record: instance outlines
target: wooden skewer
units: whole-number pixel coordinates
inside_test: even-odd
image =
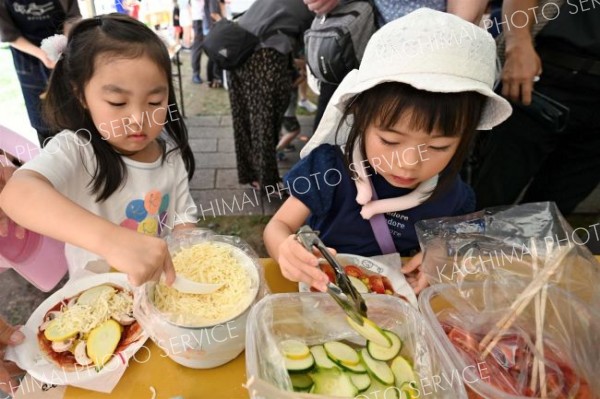
[[[536,294],[535,301],[535,314],[536,336],[536,349],[540,350],[539,349],[539,343],[541,331],[539,327],[540,327],[540,296]],[[538,376],[539,362],[537,358],[537,354],[535,354],[534,357],[530,382],[530,386],[529,387],[532,392],[536,392],[537,388]],[[537,248],[535,244],[535,240],[532,238],[530,241],[531,246],[532,264],[532,270],[534,277],[539,273],[538,268],[538,259]]]
[[[542,398],[547,398],[547,388],[544,357],[545,358],[544,352],[544,348],[541,343],[538,349],[541,355],[541,359],[538,359],[539,369],[539,374],[541,393]],[[540,301],[541,303],[541,320],[540,324],[542,329],[545,321],[546,308],[547,300],[547,291],[548,287],[546,283],[542,289]],[[547,258],[553,249],[553,243],[546,243],[546,248]],[[560,282],[564,268],[559,271],[558,279]]]
[[[543,269],[531,282],[528,286],[511,305],[509,310],[479,344],[479,348],[485,347],[481,356],[482,359],[488,356],[491,351],[500,339],[503,333],[510,328],[515,321],[532,300],[537,292],[545,285],[551,276],[561,265],[564,259],[572,248],[567,245],[558,251],[558,255],[555,261]]]

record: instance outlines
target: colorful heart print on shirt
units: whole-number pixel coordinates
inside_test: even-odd
[[[160,190],[151,190],[145,195],[144,199],[135,199],[129,202],[126,208],[125,214],[127,218],[120,223],[121,226],[151,236],[157,236],[161,235],[164,228],[167,217],[167,211],[170,200],[169,194],[161,195]]]

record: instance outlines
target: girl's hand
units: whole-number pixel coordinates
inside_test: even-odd
[[[171,285],[175,277],[175,272],[166,242],[160,238],[144,235],[131,230],[119,227],[117,232],[106,242],[107,246],[106,252],[102,253],[108,263],[118,270],[127,274],[129,282],[134,286],[138,286],[150,280],[158,281],[162,273],[165,273],[167,285]]]
[[[298,282],[302,282],[323,292],[327,290],[326,286],[329,281],[327,275],[318,268],[318,256],[319,252],[316,249],[312,254],[297,240],[295,235],[290,235],[280,244],[278,252],[279,256],[277,260],[280,266],[283,276],[289,280]],[[335,256],[336,250],[328,248]]]
[[[422,263],[424,253],[420,252],[416,255],[405,265],[401,269],[402,273],[406,275],[406,278],[416,294],[418,294],[425,288],[429,285],[426,277],[424,273],[420,270],[419,270]]]

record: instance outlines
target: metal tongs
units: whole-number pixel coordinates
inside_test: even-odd
[[[316,247],[333,268],[335,275],[335,284],[329,282],[327,285],[327,293],[331,295],[349,317],[359,325],[363,325],[363,317],[367,317],[367,307],[363,298],[352,284],[340,263],[336,259],[328,250],[322,241],[318,238],[318,232],[313,231],[310,227],[305,225],[300,228],[296,234],[299,241],[306,249],[312,253],[313,247]]]

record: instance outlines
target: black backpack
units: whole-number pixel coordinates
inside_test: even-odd
[[[370,1],[353,1],[338,6],[328,14],[322,17],[318,16],[314,19],[310,29],[305,32],[304,36],[306,61],[312,73],[318,80],[333,84],[339,84],[351,69],[358,68],[368,41],[373,33],[377,30],[376,23],[376,11]]]
[[[208,57],[222,69],[228,70],[232,70],[238,67],[247,61],[254,52],[260,41],[258,37],[239,26],[238,23],[223,18],[217,22],[211,29],[208,35],[204,38],[203,47]]]

